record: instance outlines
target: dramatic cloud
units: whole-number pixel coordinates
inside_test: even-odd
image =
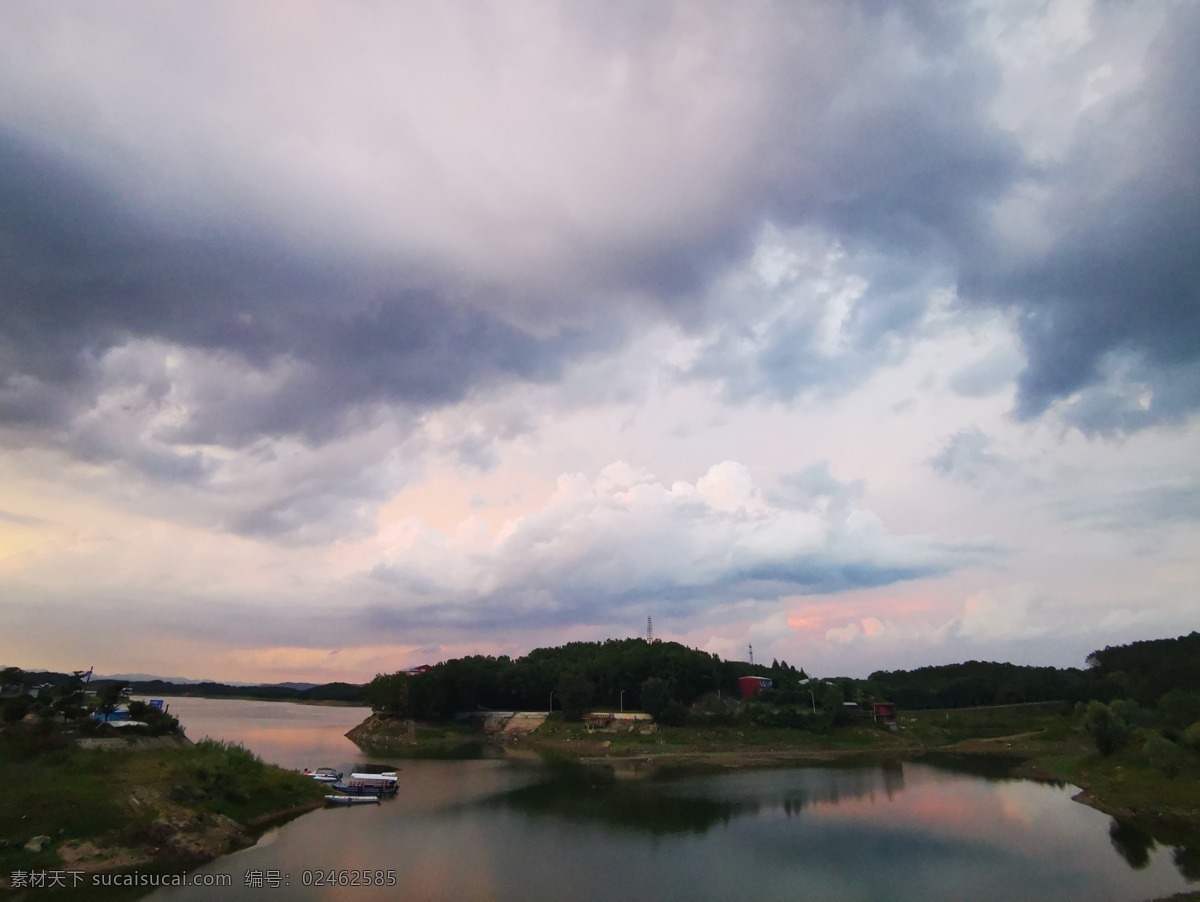
[[[1141,78],[1082,105],[1065,151],[1029,170],[997,208],[998,241],[976,245],[964,262],[960,289],[965,295],[1017,306],[1020,312],[1020,333],[1029,362],[1020,379],[1019,415],[1032,418],[1059,401],[1069,422],[1088,432],[1125,432],[1191,415],[1200,403],[1200,267],[1196,235],[1200,233],[1200,169],[1200,65],[1193,50],[1200,37],[1200,10],[1194,4],[1165,4],[1152,12],[1162,25],[1137,64]],[[1101,84],[1114,68],[1097,50],[1113,45],[1127,25],[1128,11],[1117,5],[1095,5],[1077,54],[1088,61],[1090,82]]]
[[[923,538],[890,536],[876,515],[851,503],[856,488],[836,482],[820,464],[784,481],[785,506],[769,504],[743,465],[729,461],[711,467],[695,484],[677,481],[668,488],[649,473],[620,462],[605,467],[594,481],[578,474],[559,477],[555,493],[543,509],[507,524],[494,538],[483,525],[464,522],[450,539],[411,522],[399,525],[387,539],[404,546],[372,575],[394,589],[389,605],[378,610],[375,624],[411,628],[427,624],[470,624],[473,628],[544,623],[629,623],[648,610],[681,620],[700,610],[746,599],[773,599],[796,594],[828,594],[931,576],[975,560],[980,552],[967,546],[954,548]]]
[[[1195,587],[1181,552],[1193,536],[1194,437],[1200,400],[1200,7],[1171,0],[1134,4],[1076,0],[957,4],[629,2],[392,4],[216,0],[202,5],[67,2],[6,7],[0,20],[0,585],[21,630],[36,630],[40,603],[69,616],[106,552],[126,562],[104,603],[141,612],[156,593],[136,562],[178,541],[198,550],[179,566],[196,581],[234,555],[226,586],[206,594],[177,582],[159,610],[162,635],[189,631],[186,605],[247,605],[278,649],[267,661],[327,667],[298,631],[272,627],[287,599],[404,633],[403,649],[463,648],[471,624],[507,630],[506,643],[629,622],[653,605],[706,648],[818,640],[824,649],[945,647],[1019,636],[970,626],[1003,621],[1004,598],[1027,598],[1028,621],[1086,597],[1099,552],[1155,614],[1140,622],[1105,594],[1112,630],[1179,621],[1172,598]],[[311,593],[271,592],[298,572]],[[1053,542],[1065,546],[1054,571],[1038,555]],[[385,650],[336,656],[365,667]],[[210,651],[231,637],[204,623]]]

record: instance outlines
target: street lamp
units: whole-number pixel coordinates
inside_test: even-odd
[[[808,690],[810,693],[811,698],[812,697],[813,712],[814,716],[816,713],[815,696],[812,690]]]
[[[623,712],[623,695],[625,690],[623,689],[621,690],[620,691],[620,711]]]
[[[553,709],[553,704],[554,690],[550,690],[550,705],[548,713],[552,713]]]

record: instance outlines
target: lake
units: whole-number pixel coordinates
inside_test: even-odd
[[[256,846],[205,865],[196,874],[231,875],[231,888],[165,888],[148,897],[155,900],[263,899],[446,900],[783,900],[1145,900],[1187,890],[1200,880],[1200,853],[1156,844],[1149,836],[1071,800],[1075,788],[959,772],[922,763],[894,761],[863,766],[746,770],[658,779],[612,779],[607,772],[503,757],[464,761],[397,761],[367,756],[341,735],[369,713],[365,709],[266,702],[173,698],[169,702],[190,736],[240,741],[265,759],[292,768],[328,765],[349,771],[367,762],[400,764],[401,793],[382,805],[316,810],[264,835]]]

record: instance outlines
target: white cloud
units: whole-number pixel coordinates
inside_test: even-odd
[[[968,549],[952,550],[921,537],[891,537],[876,514],[854,507],[778,508],[767,503],[744,465],[728,461],[712,466],[694,485],[680,480],[668,487],[645,471],[621,462],[606,466],[593,481],[579,474],[560,475],[555,492],[543,508],[504,525],[486,550],[476,541],[466,556],[453,541],[410,522],[381,539],[393,549],[376,570],[376,577],[393,590],[392,615],[398,621],[437,617],[447,604],[462,609],[458,614],[488,621],[522,620],[530,615],[579,621],[607,622],[629,617],[628,609],[657,604],[679,616],[743,598],[771,599],[807,592],[837,592],[866,585],[882,585],[942,571],[972,557]],[[438,598],[437,606],[418,612],[422,595]]]

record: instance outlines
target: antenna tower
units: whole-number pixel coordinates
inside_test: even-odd
[[[652,618],[648,616],[647,620],[646,633],[646,641],[649,643],[654,642],[653,635]]]
[[[753,665],[753,647],[751,643],[749,646],[749,662],[752,667]]]

